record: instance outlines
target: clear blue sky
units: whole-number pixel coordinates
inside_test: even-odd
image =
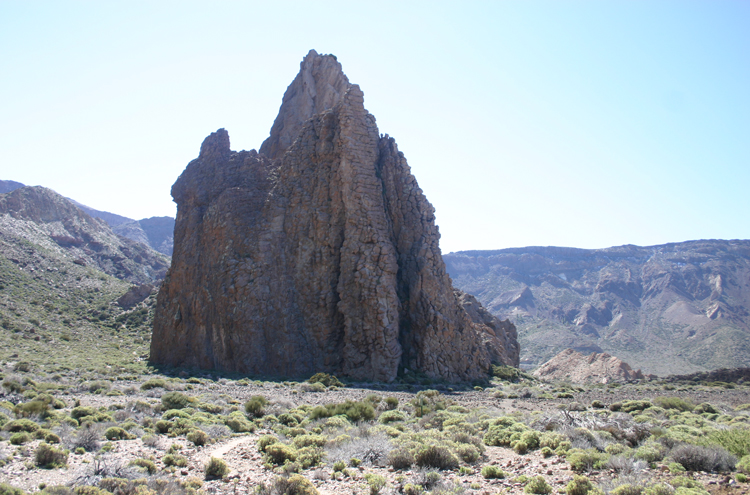
[[[366,108],[377,117],[380,131],[394,136],[426,195],[436,208],[443,252],[546,244],[590,248],[627,244],[647,245],[705,238],[750,238],[750,1],[681,1],[291,2],[0,1],[0,178],[47,186],[92,207],[135,218],[175,214],[169,189],[209,133],[224,126],[229,132],[233,149],[257,149],[270,130],[283,94],[309,49],[336,54],[350,80],[363,88]]]

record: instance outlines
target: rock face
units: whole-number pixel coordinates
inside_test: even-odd
[[[548,360],[568,347],[584,353],[603,352],[618,356],[646,373],[665,375],[750,365],[750,240],[700,240],[645,247],[631,245],[593,250],[552,247],[534,247],[452,253],[444,256],[447,269],[457,287],[474,295],[492,314],[502,319],[510,318],[517,325],[522,349],[521,366],[530,369]]]
[[[335,57],[310,52],[302,63],[300,72],[285,93],[279,115],[260,151],[231,152],[228,133],[222,128],[205,139],[198,158],[190,163],[171,190],[178,207],[172,265],[159,293],[151,349],[152,362],[276,375],[299,376],[322,371],[339,373],[358,379],[390,381],[407,369],[453,381],[485,377],[491,363],[519,364],[515,328],[480,309],[475,299],[455,293],[441,257],[433,207],[425,198],[393,138],[380,135],[373,116],[365,110],[361,88],[349,83]],[[476,311],[465,310],[467,300]]]
[[[644,375],[640,370],[634,371],[629,365],[618,358],[605,353],[593,353],[588,356],[572,349],[566,349],[534,371],[533,376],[545,380],[568,380],[575,383],[600,383],[604,384],[614,381],[625,381],[643,379]]]

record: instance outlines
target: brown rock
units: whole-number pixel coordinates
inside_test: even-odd
[[[402,368],[453,381],[485,377],[492,362],[519,364],[515,328],[484,311],[474,298],[454,291],[439,249],[439,235],[432,205],[427,201],[392,137],[380,136],[374,117],[365,110],[360,87],[349,83],[335,57],[309,52],[301,65],[301,71],[285,94],[280,113],[260,153],[230,151],[228,132],[221,129],[204,140],[199,157],[190,163],[171,190],[178,205],[172,266],[159,294],[151,350],[151,361],[172,365],[185,365],[253,373],[299,376],[322,371],[340,373],[358,379],[391,381]]]
[[[532,375],[545,380],[569,380],[575,383],[608,383],[612,381],[627,381],[645,378],[640,370],[633,371],[629,365],[618,358],[605,353],[594,353],[586,355],[572,349],[566,349],[534,371]]]

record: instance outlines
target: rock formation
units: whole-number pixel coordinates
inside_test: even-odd
[[[641,370],[634,371],[629,365],[618,358],[605,353],[593,353],[588,356],[572,349],[566,349],[534,371],[533,376],[545,380],[568,380],[574,383],[599,383],[604,384],[614,381],[627,381],[645,378]]]
[[[390,381],[407,369],[452,381],[485,377],[491,363],[519,364],[515,328],[492,317],[471,297],[455,293],[441,256],[433,206],[426,199],[392,138],[380,135],[373,116],[365,110],[362,90],[348,81],[335,57],[310,52],[301,63],[301,70],[284,95],[281,110],[261,151],[231,151],[228,133],[222,128],[204,140],[198,158],[190,163],[171,190],[178,207],[172,264],[158,297],[151,349],[152,362],[263,374],[302,376],[321,371],[340,373],[357,379]]]

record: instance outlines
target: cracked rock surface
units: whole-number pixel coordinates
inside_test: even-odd
[[[260,151],[231,151],[228,133],[222,128],[205,139],[198,158],[190,163],[171,190],[178,207],[172,264],[159,295],[151,348],[151,361],[165,364],[297,377],[323,371],[365,380],[390,381],[407,369],[450,381],[469,380],[485,376],[493,362],[517,366],[519,354],[515,327],[492,316],[472,297],[454,290],[442,259],[433,208],[420,189],[394,139],[380,135],[374,117],[366,111],[360,86],[349,83],[335,57],[310,51],[301,64],[301,70],[285,94],[279,115]]]

